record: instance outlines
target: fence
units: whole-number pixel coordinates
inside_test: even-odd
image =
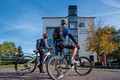
[[[1,57],[0,55],[0,66],[3,65],[14,65],[17,59],[21,57],[23,56],[18,57],[20,56],[15,56],[9,57],[11,56]],[[23,52],[24,56],[26,55],[29,56],[32,56],[36,54],[24,53]]]

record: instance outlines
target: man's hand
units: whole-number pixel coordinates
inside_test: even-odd
[[[77,48],[80,49],[80,45],[78,43]]]
[[[51,51],[52,50],[55,48],[51,47]]]

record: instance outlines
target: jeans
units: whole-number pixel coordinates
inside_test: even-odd
[[[40,73],[43,73],[43,62],[44,54],[45,52],[41,50],[39,50],[40,57],[39,62],[40,60],[40,65],[38,67],[40,71]]]

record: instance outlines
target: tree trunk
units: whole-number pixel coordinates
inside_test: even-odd
[[[106,66],[107,65],[106,61],[107,63],[106,59],[106,55],[104,53],[102,56],[102,60],[103,66]]]
[[[98,52],[97,55],[97,62],[100,62],[100,57]]]

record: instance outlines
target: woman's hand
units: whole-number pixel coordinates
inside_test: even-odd
[[[52,50],[55,48],[51,47],[51,51]]]

